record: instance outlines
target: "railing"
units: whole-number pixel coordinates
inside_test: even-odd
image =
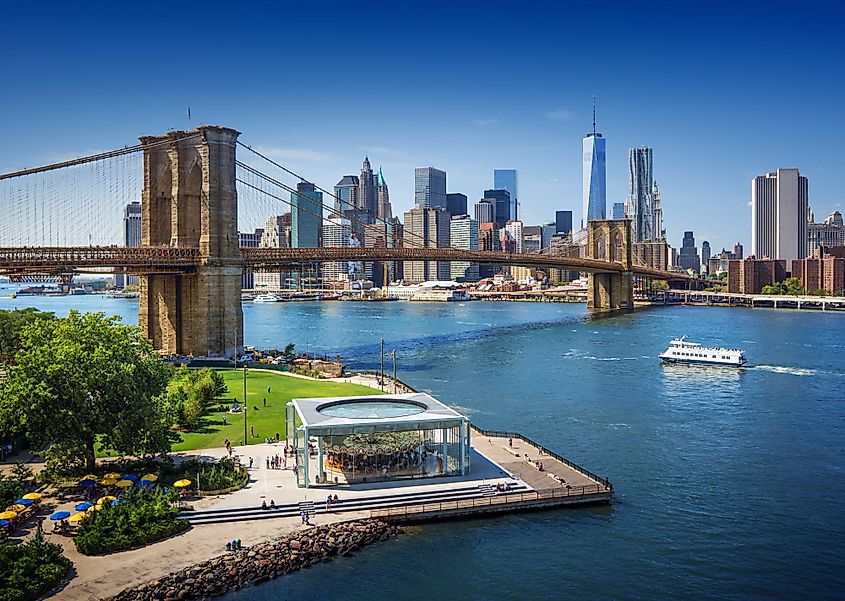
[[[407,394],[419,392],[406,383],[396,378],[395,380],[387,371],[384,376],[385,384],[385,388],[392,387],[395,383],[397,393]],[[356,370],[350,373],[365,375],[371,375],[377,378],[381,378],[381,372],[377,370]]]
[[[481,429],[475,426],[471,426],[473,430],[486,437],[509,438],[519,439],[535,447],[541,452],[556,459],[565,465],[582,474],[600,483],[609,491],[613,491],[613,484],[606,478],[601,477],[572,462],[521,434],[514,432],[504,432]]]
[[[513,506],[528,503],[540,502],[554,499],[576,497],[584,497],[611,492],[608,488],[599,484],[573,486],[567,489],[560,488],[535,490],[530,492],[508,493],[495,496],[428,503],[411,504],[398,507],[370,510],[370,518],[408,518],[424,514],[480,508],[485,508],[501,506]]]

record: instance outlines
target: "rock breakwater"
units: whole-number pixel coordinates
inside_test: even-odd
[[[129,588],[112,597],[109,601],[178,601],[205,599],[221,595],[230,590],[266,581],[291,572],[330,560],[337,556],[348,556],[368,544],[386,540],[400,532],[398,527],[376,520],[362,520],[314,527],[279,538],[264,542],[202,562],[141,585]]]

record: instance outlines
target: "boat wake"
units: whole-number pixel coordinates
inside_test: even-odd
[[[762,365],[758,365],[750,368],[751,369],[787,374],[798,376],[812,376],[817,374],[816,370],[812,369],[799,368],[780,366]]]

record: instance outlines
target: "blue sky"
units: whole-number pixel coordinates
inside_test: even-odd
[[[653,146],[655,176],[661,186],[665,219],[671,244],[679,246],[683,230],[694,229],[698,243],[707,238],[716,251],[739,240],[750,248],[750,181],[753,176],[782,167],[797,167],[810,179],[810,201],[818,219],[843,206],[845,72],[841,25],[845,10],[829,3],[727,2],[689,3],[491,2],[233,4],[213,3],[68,3],[7,6],[0,46],[4,91],[0,98],[4,128],[0,172],[134,143],[138,136],[209,122],[240,129],[243,142],[260,148],[325,188],[358,169],[365,153],[383,169],[397,214],[413,204],[413,167],[432,165],[447,171],[449,192],[463,192],[476,202],[491,184],[493,168],[518,168],[523,217],[528,225],[552,219],[557,208],[581,212],[581,138],[591,127],[591,96],[598,97],[598,124],[607,139],[608,205],[625,200],[629,146]]]

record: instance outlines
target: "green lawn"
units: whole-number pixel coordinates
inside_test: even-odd
[[[383,394],[379,390],[361,385],[302,379],[268,371],[249,370],[247,380],[247,428],[248,444],[264,443],[266,437],[272,437],[278,432],[283,440],[285,436],[285,404],[294,398],[368,395]],[[182,440],[172,446],[172,451],[180,451],[222,447],[227,438],[236,446],[244,443],[244,414],[222,413],[215,409],[204,417],[202,423],[195,432],[181,433]],[[228,410],[234,397],[243,404],[243,370],[221,370],[229,391],[221,398]],[[267,402],[265,408],[263,402],[265,397]],[[226,425],[222,424],[225,415]],[[254,430],[254,437],[249,431]]]

